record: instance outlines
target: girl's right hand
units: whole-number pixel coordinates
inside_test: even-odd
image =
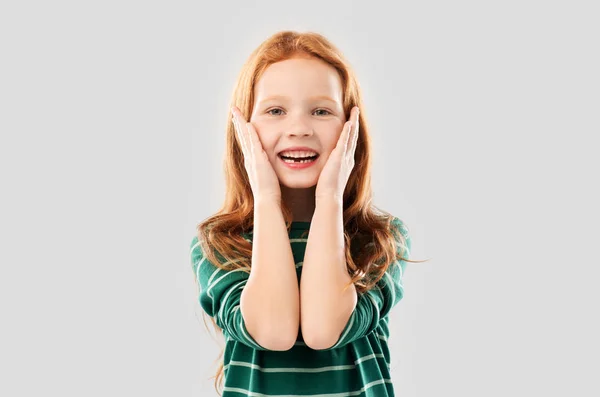
[[[243,115],[235,105],[232,109],[232,120],[236,131],[236,135],[244,156],[244,163],[249,179],[254,198],[255,204],[258,200],[267,199],[276,200],[279,204],[281,201],[281,190],[278,178],[270,162],[267,154],[263,149],[257,133],[254,127],[251,123],[246,121]]]

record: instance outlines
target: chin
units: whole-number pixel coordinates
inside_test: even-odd
[[[311,188],[316,186],[318,182],[318,177],[306,175],[302,176],[298,175],[295,176],[285,175],[282,176],[278,176],[279,181],[280,185],[284,186],[291,189],[304,189]]]
[[[317,182],[296,180],[297,181],[280,180],[280,184],[288,188],[293,189],[306,189],[311,188],[316,186]]]

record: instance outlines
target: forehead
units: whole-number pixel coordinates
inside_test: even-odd
[[[341,102],[342,92],[342,86],[341,79],[336,69],[323,61],[312,58],[294,58],[275,63],[266,68],[263,74],[256,83],[254,89],[256,101],[266,100],[269,97],[277,96],[281,99],[290,98],[327,96],[333,99]]]

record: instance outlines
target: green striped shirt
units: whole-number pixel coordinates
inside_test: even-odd
[[[403,277],[406,261],[397,261],[391,264],[384,276],[372,290],[358,296],[357,304],[336,344],[327,349],[313,350],[304,343],[300,331],[295,345],[289,351],[271,351],[258,344],[247,331],[240,309],[240,297],[249,274],[241,270],[224,271],[217,268],[204,257],[196,235],[191,242],[191,264],[200,289],[199,303],[204,311],[214,319],[223,332],[225,340],[223,397],[256,396],[303,396],[336,397],[354,396],[365,397],[390,397],[395,395],[390,373],[390,352],[388,347],[389,327],[389,312],[403,297]],[[289,235],[299,283],[307,239],[300,236],[309,229],[311,222],[293,222]],[[409,256],[411,240],[405,225],[400,219],[394,217],[392,224],[400,230],[406,240],[405,259]],[[248,235],[248,241],[252,241],[251,231]],[[400,246],[397,251],[402,253]]]

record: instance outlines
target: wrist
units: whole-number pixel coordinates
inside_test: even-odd
[[[321,195],[315,196],[315,205],[319,205],[333,207],[343,207],[343,199],[341,195],[329,194],[325,194],[327,195]]]
[[[260,206],[268,207],[273,206],[281,207],[281,197],[277,196],[262,196],[260,197],[255,197],[254,200],[254,205],[255,207]]]

